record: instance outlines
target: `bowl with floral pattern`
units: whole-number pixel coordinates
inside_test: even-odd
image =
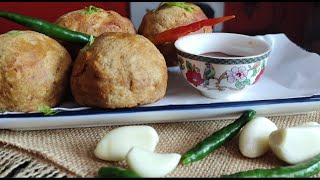
[[[247,89],[257,83],[264,73],[268,58],[271,51],[271,46],[265,41],[255,37],[231,33],[204,33],[198,34],[188,35],[178,39],[175,43],[181,73],[185,80],[193,87],[200,91],[201,94],[207,97],[217,99],[235,99],[240,98]]]

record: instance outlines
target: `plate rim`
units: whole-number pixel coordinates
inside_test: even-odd
[[[5,118],[43,118],[50,117],[73,116],[82,116],[97,115],[106,114],[104,115],[113,114],[126,114],[144,112],[152,112],[167,111],[190,110],[202,109],[215,108],[229,108],[247,106],[273,105],[278,104],[287,104],[307,102],[311,102],[320,101],[320,95],[312,95],[314,96],[303,97],[299,97],[279,99],[270,99],[245,101],[227,102],[221,102],[202,104],[183,104],[173,105],[151,106],[138,107],[130,108],[108,109],[91,108],[87,109],[71,111],[63,110],[58,110],[58,113],[53,115],[48,116],[38,112],[34,113],[5,114],[0,114],[0,119]]]

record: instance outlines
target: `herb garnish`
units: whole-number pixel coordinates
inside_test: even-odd
[[[38,109],[38,111],[43,113],[43,114],[47,116],[54,115],[58,113],[57,111],[48,106],[40,106]]]
[[[158,9],[164,6],[171,7],[175,6],[178,7],[182,8],[189,12],[192,12],[193,8],[191,5],[185,2],[163,2],[159,5]]]
[[[87,7],[84,9],[83,10],[85,14],[93,14],[100,11],[102,9],[91,5],[88,7]]]

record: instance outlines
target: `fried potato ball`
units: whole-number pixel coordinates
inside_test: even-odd
[[[76,31],[96,36],[98,36],[106,32],[120,32],[134,34],[136,33],[135,29],[131,21],[127,18],[122,16],[118,13],[114,11],[110,10],[106,10],[92,6],[91,6],[84,9],[73,11],[63,15],[56,20],[56,24],[74,31]]]
[[[74,64],[71,80],[71,87],[72,93],[76,101],[81,105],[105,108],[125,108],[134,107],[140,105],[152,103],[160,99],[166,94],[167,82],[168,77],[166,64],[163,56],[150,40],[140,35],[136,35],[125,33],[104,33],[95,39],[92,45],[88,45],[81,50]]]
[[[201,20],[208,19],[204,12],[196,5],[192,3],[184,3],[188,9],[176,6],[166,6],[165,4],[157,9],[156,10],[147,12],[143,18],[140,26],[138,32],[149,39],[151,39],[157,34],[167,30],[181,26],[187,25]],[[176,50],[173,43],[165,43],[167,44],[157,45],[157,47],[164,56],[168,66],[173,66],[177,65],[178,60],[177,59]],[[204,27],[198,31],[192,33],[205,33],[212,32],[212,27]]]
[[[41,106],[46,106],[53,107],[59,104],[65,94],[68,84],[68,74],[71,66],[71,59],[69,54],[66,49],[55,40],[43,34],[31,31],[11,31],[0,36],[0,109],[6,111],[14,111],[25,112],[38,111]]]
[[[57,25],[67,28],[71,30],[80,32],[95,36],[98,36],[106,32],[121,32],[125,33],[136,34],[136,31],[133,24],[128,18],[122,16],[118,13],[114,11],[110,10],[104,10],[104,9],[92,6],[90,6],[83,9],[70,12],[59,17],[56,22]],[[71,53],[72,59],[76,58],[82,46],[66,42],[61,42],[67,49]]]

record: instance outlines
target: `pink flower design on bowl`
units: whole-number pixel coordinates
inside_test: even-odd
[[[236,66],[234,67],[230,70],[227,71],[227,80],[229,83],[233,83],[237,81],[242,81],[246,79],[248,73],[245,67],[243,66],[241,66],[239,67]]]

